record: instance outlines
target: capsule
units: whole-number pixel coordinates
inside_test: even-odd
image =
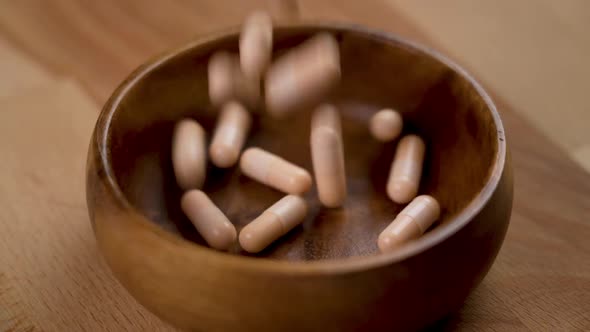
[[[181,208],[207,243],[213,248],[220,250],[227,250],[235,241],[237,237],[236,229],[233,225],[223,213],[209,198],[206,194],[199,190],[189,190],[181,197]]]
[[[370,127],[370,131],[374,138],[378,140],[383,142],[387,142],[392,141],[398,137],[401,133],[403,125],[403,121],[401,115],[397,112],[391,109],[383,109],[376,113],[371,117],[369,127]]]
[[[271,0],[270,3],[271,10],[275,18],[281,22],[289,22],[296,21],[300,16],[300,11],[299,6],[297,0]]]
[[[307,213],[307,205],[304,199],[298,196],[293,195],[289,195],[284,197],[262,213],[260,216],[244,227],[239,234],[239,243],[244,250],[251,253],[255,253],[259,252],[302,222]]]
[[[337,207],[342,205],[347,195],[346,188],[346,179],[342,138],[340,118],[338,112],[334,106],[330,105],[322,105],[316,109],[312,117],[310,141],[313,167],[317,186],[319,199],[322,204],[327,207]]]
[[[393,201],[400,204],[404,204],[412,200],[417,194],[420,182],[423,164],[425,149],[425,145],[422,139],[415,135],[407,135],[400,140],[398,144],[397,149],[391,168],[387,185],[387,194]]]
[[[196,189],[201,188],[205,180],[206,172],[206,144],[205,131],[198,122],[190,119],[184,119],[177,123],[174,130],[172,142],[172,164],[177,183],[182,190]]]
[[[436,199],[427,195],[422,195],[417,197],[399,213],[389,226],[379,235],[378,242],[378,246],[381,252],[388,252],[413,239],[420,237],[440,216],[440,206]]]
[[[245,76],[255,80],[260,80],[261,76],[266,70],[271,61],[273,37],[273,27],[271,18],[265,11],[256,11],[247,17],[242,27],[239,43],[239,52],[241,68]]]
[[[268,112],[273,116],[280,117],[301,109],[312,106],[328,94],[340,79],[341,74],[339,48],[338,43],[332,35],[325,33],[321,33],[308,40],[301,45],[282,56],[273,63],[267,72],[265,82],[265,101]]]
[[[306,192],[311,188],[312,182],[310,174],[304,169],[287,161],[280,157],[259,148],[249,148],[243,152],[240,161],[240,167],[242,172],[247,176],[255,180],[280,191],[290,194],[301,194]]]
[[[240,153],[245,142],[252,122],[250,113],[240,104],[236,102],[230,102],[223,105],[209,150],[209,154],[212,161],[217,167],[226,168],[233,166],[238,160]]]
[[[219,51],[211,56],[208,65],[208,84],[210,101],[213,105],[219,107],[228,102],[233,100],[237,100],[252,108],[258,105],[260,97],[260,81],[250,79],[244,75],[240,67],[240,62],[238,56],[224,51]]]

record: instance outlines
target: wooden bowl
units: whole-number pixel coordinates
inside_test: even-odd
[[[211,133],[217,111],[209,103],[207,91],[207,62],[211,52],[221,49],[237,51],[237,30],[196,41],[140,67],[119,86],[102,110],[90,145],[87,169],[87,202],[98,245],[117,278],[140,303],[165,320],[181,328],[198,331],[338,331],[413,330],[425,327],[459,308],[471,290],[483,279],[500,248],[509,222],[512,198],[512,178],[502,124],[495,106],[481,87],[464,71],[441,55],[390,35],[347,25],[300,25],[276,28],[275,55],[297,44],[319,31],[330,31],[337,37],[341,48],[343,82],[329,99],[341,108],[349,195],[343,209],[321,208],[315,191],[306,196],[311,210],[305,222],[256,257],[242,253],[237,245],[228,254],[208,248],[179,208],[181,192],[175,182],[170,158],[172,128],[183,116],[197,119]],[[378,235],[403,207],[389,201],[384,189],[396,143],[382,144],[371,138],[368,129],[368,118],[381,107],[392,107],[402,112],[406,121],[405,132],[418,133],[427,141],[427,155],[420,192],[437,197],[443,209],[441,219],[426,235],[392,253],[379,255],[376,243]],[[224,170],[209,166],[204,189],[239,230],[284,195],[242,176],[237,168]],[[281,121],[258,115],[247,145],[263,147],[311,171],[309,144],[309,111]]]

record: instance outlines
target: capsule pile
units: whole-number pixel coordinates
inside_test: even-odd
[[[322,104],[322,100],[339,83],[341,75],[339,45],[334,36],[328,33],[319,33],[272,61],[273,26],[271,17],[262,10],[250,15],[244,22],[240,36],[238,55],[220,51],[210,56],[208,67],[209,95],[211,103],[220,110],[210,145],[207,150],[205,131],[197,121],[190,119],[180,120],[174,130],[172,141],[172,164],[178,186],[185,191],[181,200],[181,208],[210,247],[226,251],[238,241],[242,249],[251,253],[259,252],[301,223],[308,212],[307,202],[301,196],[312,188],[314,182],[310,173],[303,168],[258,147],[251,147],[242,152],[252,124],[251,109],[264,108],[269,117],[280,118],[290,116],[304,109],[313,108],[310,141],[312,165],[319,200],[323,206],[330,208],[342,208],[347,196],[346,176],[340,112],[333,104]],[[423,195],[417,197],[426,147],[424,141],[415,135],[400,137],[386,186],[386,192],[390,199],[399,204],[409,203],[379,235],[377,245],[382,252],[389,252],[422,235],[440,216],[440,206],[434,197]],[[287,194],[238,232],[232,223],[201,189],[206,177],[206,166],[208,158],[216,167],[229,168],[238,164],[243,175]],[[399,139],[403,128],[402,115],[391,108],[374,113],[368,124],[368,129],[376,140],[387,142]]]

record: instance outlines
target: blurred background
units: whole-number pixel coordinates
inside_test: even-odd
[[[0,191],[0,331],[174,331],[136,303],[116,281],[99,256],[86,210],[83,177],[89,139],[99,111],[115,87],[137,66],[156,55],[196,37],[240,23],[251,10],[270,7],[269,0],[0,0]],[[300,10],[303,19],[350,22],[397,34],[441,51],[469,70],[489,90],[500,109],[512,154],[516,184],[512,222],[503,249],[490,273],[459,312],[435,330],[496,331],[590,331],[588,288],[590,284],[589,255],[590,178],[580,166],[590,171],[590,104],[587,100],[590,74],[590,0],[446,0],[299,0]]]
[[[590,171],[590,104],[586,101],[590,53],[590,2],[583,0],[554,1],[550,0],[488,1],[454,0],[447,1],[425,0],[411,1],[393,0],[345,1],[331,0],[312,1],[300,0],[302,18],[354,22],[416,38],[409,30],[420,30],[421,42],[435,47],[467,67],[488,87],[511,105],[513,109],[562,148],[586,169]],[[114,88],[130,71],[148,58],[193,37],[240,23],[249,10],[269,6],[269,1],[230,1],[182,0],[166,1],[112,0],[102,1],[80,0],[1,0],[0,5],[0,98],[37,93],[31,88],[50,89],[63,80],[74,80],[78,88],[87,93],[99,108]]]

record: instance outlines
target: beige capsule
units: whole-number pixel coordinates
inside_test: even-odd
[[[406,135],[399,141],[394,159],[392,163],[387,185],[387,194],[393,201],[400,204],[404,204],[409,202],[417,195],[421,178],[425,151],[425,145],[422,139],[415,135]]]
[[[208,86],[210,99],[213,105],[218,106],[234,98],[233,80],[234,62],[232,55],[227,52],[217,52],[211,56],[208,65]]]
[[[255,180],[280,191],[291,194],[301,194],[307,192],[311,187],[312,183],[312,179],[310,175],[305,169],[293,164],[278,156],[259,148],[249,148],[243,152],[240,161],[240,170],[247,176]]]
[[[383,109],[374,114],[371,118],[369,123],[370,131],[374,138],[380,141],[385,142],[392,141],[398,137],[402,133],[403,121],[400,113],[391,109]]]
[[[282,22],[290,22],[295,21],[300,18],[300,12],[299,5],[297,0],[270,0],[269,4],[274,17],[278,20]]]
[[[239,43],[239,53],[241,68],[245,76],[253,80],[260,80],[260,79],[270,63],[272,54],[273,38],[273,26],[271,17],[264,11],[256,11],[247,17],[242,27]]]
[[[239,103],[235,102],[229,102],[224,105],[221,111],[209,150],[209,154],[212,161],[217,167],[225,168],[233,166],[238,160],[241,151],[247,138],[252,122],[250,113]]]
[[[327,207],[337,207],[342,205],[347,195],[345,166],[340,118],[337,110],[334,106],[325,104],[317,108],[314,112],[312,117],[310,141],[313,167],[317,186],[319,199],[322,204]]]
[[[239,234],[239,242],[242,248],[248,252],[253,253],[259,252],[265,248],[270,244],[288,232],[303,221],[307,213],[307,205],[304,199],[298,196],[293,195],[289,195],[284,197],[262,213],[260,216],[244,227]]]
[[[379,235],[378,242],[378,246],[381,252],[389,252],[397,248],[402,244],[419,237],[440,217],[440,206],[436,199],[427,195],[422,195],[417,197],[399,213],[390,225]]]
[[[303,108],[312,106],[328,94],[340,79],[341,73],[339,48],[338,43],[332,35],[325,33],[320,33],[297,47],[289,51],[274,62],[266,73],[265,82],[265,99],[267,111],[275,117],[281,117]]]
[[[178,122],[174,129],[172,143],[172,162],[177,184],[184,190],[201,188],[205,180],[206,174],[206,163],[207,159],[206,150],[206,135],[204,130],[198,122],[190,119],[185,119]]]
[[[252,108],[257,107],[260,99],[261,88],[259,80],[248,79],[243,73],[240,67],[240,62],[238,56],[224,51],[219,51],[211,56],[208,65],[208,86],[210,99],[212,104],[219,107],[228,102],[233,100],[237,100]]]
[[[209,198],[206,194],[199,190],[189,190],[181,197],[181,208],[207,243],[213,248],[220,250],[227,250],[235,241],[237,237],[236,229],[233,225],[223,213]]]

